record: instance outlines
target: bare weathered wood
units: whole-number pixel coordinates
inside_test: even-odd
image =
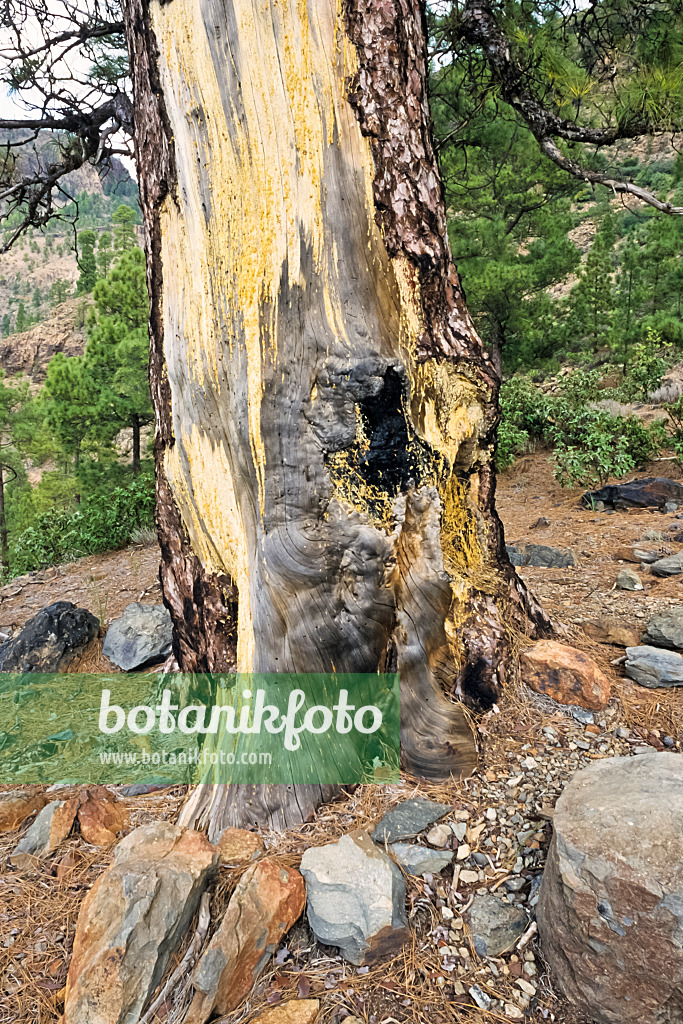
[[[175,653],[183,669],[295,672],[370,672],[397,667],[402,677],[402,744],[406,767],[430,779],[467,774],[477,761],[474,742],[457,698],[477,701],[499,694],[510,663],[509,627],[549,626],[507,562],[494,501],[493,451],[499,380],[469,318],[449,247],[440,177],[430,139],[424,11],[418,0],[170,0],[124,0],[134,76],[142,203],[148,239],[157,477],[164,596],[176,625]],[[215,834],[227,825],[257,820],[285,826],[309,817],[331,789],[292,787],[205,789],[196,790],[183,817]]]

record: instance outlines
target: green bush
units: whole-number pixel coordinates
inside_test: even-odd
[[[669,366],[669,361],[662,353],[662,339],[660,333],[648,327],[644,342],[639,342],[631,347],[631,361],[625,378],[619,390],[619,394],[626,400],[639,399],[646,402],[650,393],[657,390],[661,386],[663,378]]]
[[[554,475],[561,485],[588,486],[602,485],[611,477],[622,477],[641,463],[649,460],[657,454],[660,448],[658,431],[647,427],[634,416],[625,417],[612,415],[598,410],[588,410],[581,429],[576,431],[577,421],[573,421],[574,435],[569,431],[556,439],[554,457],[556,467]]]
[[[81,557],[123,547],[128,543],[134,531],[152,528],[154,523],[154,483],[150,475],[142,475],[129,486],[116,488],[111,492],[86,498],[75,511],[54,509],[38,516],[34,524],[15,538],[10,553],[11,576],[17,575]]]

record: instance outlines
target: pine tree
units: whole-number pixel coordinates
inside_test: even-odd
[[[94,231],[87,229],[79,232],[78,239],[80,251],[79,265],[80,274],[77,286],[77,294],[91,293],[97,281],[97,264],[94,249],[96,238]]]
[[[123,253],[137,247],[137,237],[135,231],[134,225],[137,219],[136,215],[132,208],[125,204],[121,204],[114,213],[112,219],[114,224],[113,243],[113,251],[115,255]]]
[[[5,313],[2,320],[2,338],[7,337],[11,332],[11,324],[10,317],[9,313]]]
[[[23,460],[18,444],[17,429],[21,421],[22,408],[30,401],[29,382],[26,378],[18,377],[9,380],[5,371],[0,369],[0,560],[0,565],[4,573],[9,569],[9,542],[6,503],[6,489],[8,484],[25,475]]]
[[[607,246],[603,235],[598,232],[589,251],[577,285],[572,291],[571,296],[576,323],[580,338],[588,341],[594,354],[607,342],[612,328],[614,312],[614,293],[612,277],[612,252]]]
[[[628,363],[629,348],[636,336],[639,310],[642,303],[642,288],[640,284],[641,268],[641,247],[630,237],[621,250],[621,261],[617,281],[616,305],[617,311],[617,336],[615,340],[622,355],[622,367],[625,374]]]
[[[20,333],[27,329],[28,323],[23,300],[20,300],[17,312],[15,326],[15,332]]]
[[[113,256],[111,232],[105,231],[100,235],[97,254],[97,263],[99,278],[105,278],[110,269]]]

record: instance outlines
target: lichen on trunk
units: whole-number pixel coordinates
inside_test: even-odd
[[[430,779],[467,774],[476,762],[474,741],[457,699],[490,700],[502,689],[510,659],[509,622],[526,629],[548,624],[508,565],[494,503],[493,459],[498,379],[469,317],[451,258],[440,177],[430,138],[424,10],[416,0],[169,0],[124,0],[136,94],[139,173],[148,244],[158,497],[164,595],[175,621],[177,657],[184,669],[286,672],[371,672],[397,667],[401,674],[403,758],[407,768]],[[196,792],[184,816],[215,833],[228,824],[264,819],[285,826],[308,816],[330,790],[240,789]]]

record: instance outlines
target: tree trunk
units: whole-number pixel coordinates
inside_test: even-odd
[[[9,571],[9,552],[8,533],[5,502],[5,483],[4,468],[0,465],[0,564],[3,571]]]
[[[511,665],[511,629],[551,628],[508,564],[494,503],[498,376],[470,321],[450,253],[441,183],[430,136],[424,10],[419,0],[169,0],[123,0],[135,90],[138,173],[146,231],[151,309],[151,385],[157,420],[155,444],[163,592],[175,623],[175,653],[184,671],[371,672],[396,667],[401,673],[403,759],[406,769],[430,779],[467,775],[476,763],[475,743],[458,699],[490,703],[500,692]],[[306,819],[331,789],[293,787],[196,789],[183,818],[216,834],[228,825],[263,820],[280,827]]]
[[[133,476],[139,476],[141,465],[141,452],[140,431],[141,433],[140,419],[137,414],[133,414],[132,419],[132,432],[133,436],[132,457]]]

